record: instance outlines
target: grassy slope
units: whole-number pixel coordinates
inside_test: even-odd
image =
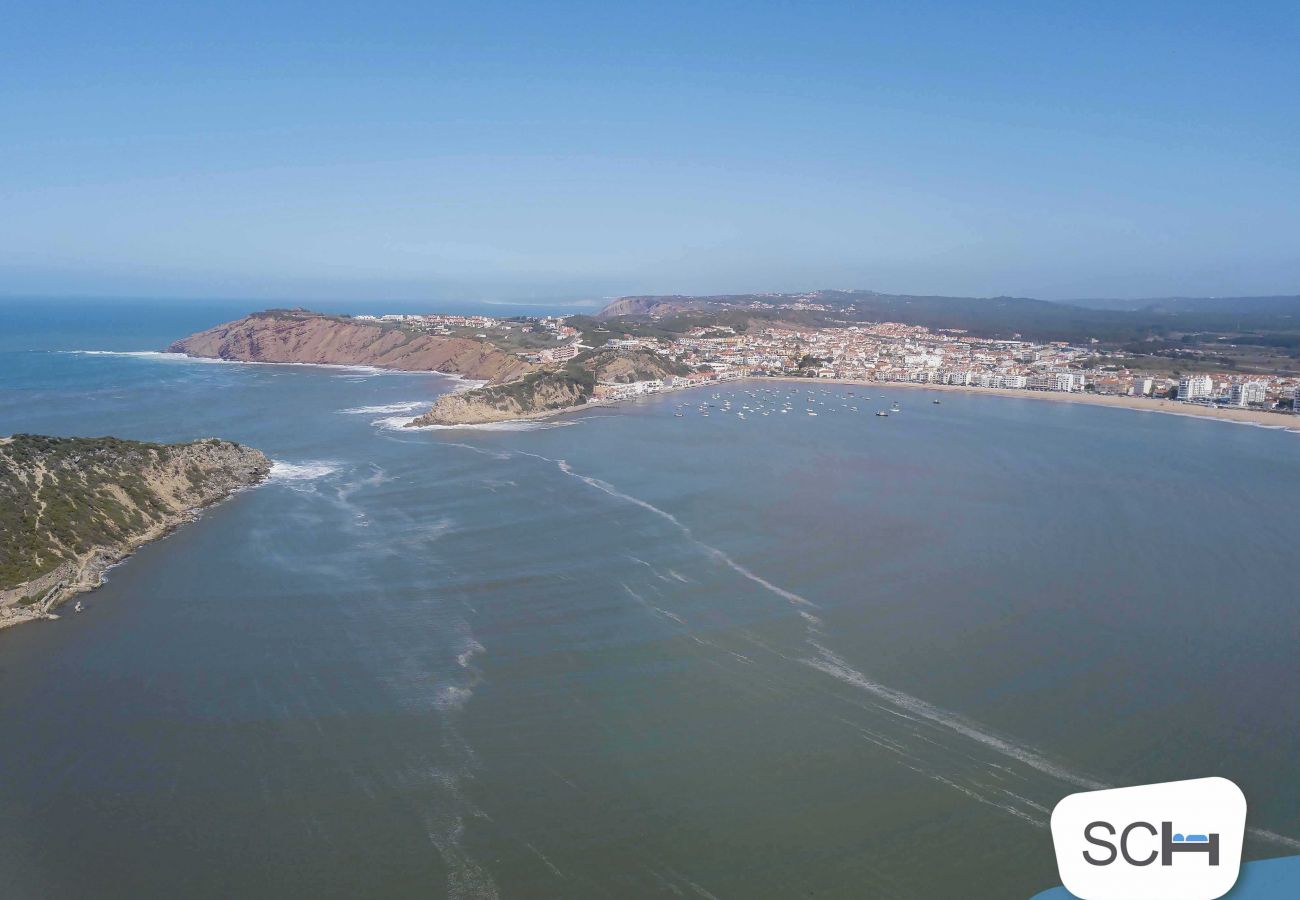
[[[7,588],[35,578],[97,546],[110,546],[129,541],[175,511],[152,489],[145,474],[180,451],[179,447],[111,438],[59,438],[20,434],[0,444],[0,588]],[[202,468],[191,464],[183,472],[196,491],[207,477]]]

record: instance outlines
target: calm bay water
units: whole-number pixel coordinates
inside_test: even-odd
[[[390,424],[456,384],[448,378],[358,370],[206,363],[134,354],[247,310],[236,304],[172,305],[0,305],[0,430],[181,441],[214,434],[256,445],[281,464],[271,483],[243,494],[117,568],[80,614],[0,632],[0,872],[12,897],[493,897],[1023,897],[1057,882],[1046,820],[1054,802],[1079,788],[1223,774],[1239,782],[1251,803],[1251,858],[1300,852],[1295,783],[1300,747],[1296,533],[1300,494],[1300,437],[1288,432],[1069,404],[916,391],[749,382],[720,391],[747,415],[695,412],[707,390],[580,414],[531,430],[397,431]],[[903,411],[884,420],[870,414],[893,399]]]

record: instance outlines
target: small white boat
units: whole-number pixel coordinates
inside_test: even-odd
[[[81,601],[77,601],[74,607],[74,612],[82,612],[84,608]]]
[[[882,410],[876,412],[875,415],[879,417],[886,417],[890,414],[887,412]]]

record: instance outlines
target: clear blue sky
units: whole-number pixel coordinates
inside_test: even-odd
[[[275,298],[581,299],[619,294],[863,287],[891,291],[1067,297],[1300,293],[1300,4],[1272,3],[609,2],[444,3],[147,2],[5,3],[0,42],[0,293]]]

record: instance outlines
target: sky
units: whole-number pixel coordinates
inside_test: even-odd
[[[589,304],[616,295],[862,288],[893,292],[1064,298],[1300,294],[1300,4],[1287,3],[829,2],[368,2],[8,2],[0,33],[0,295],[453,300]]]

